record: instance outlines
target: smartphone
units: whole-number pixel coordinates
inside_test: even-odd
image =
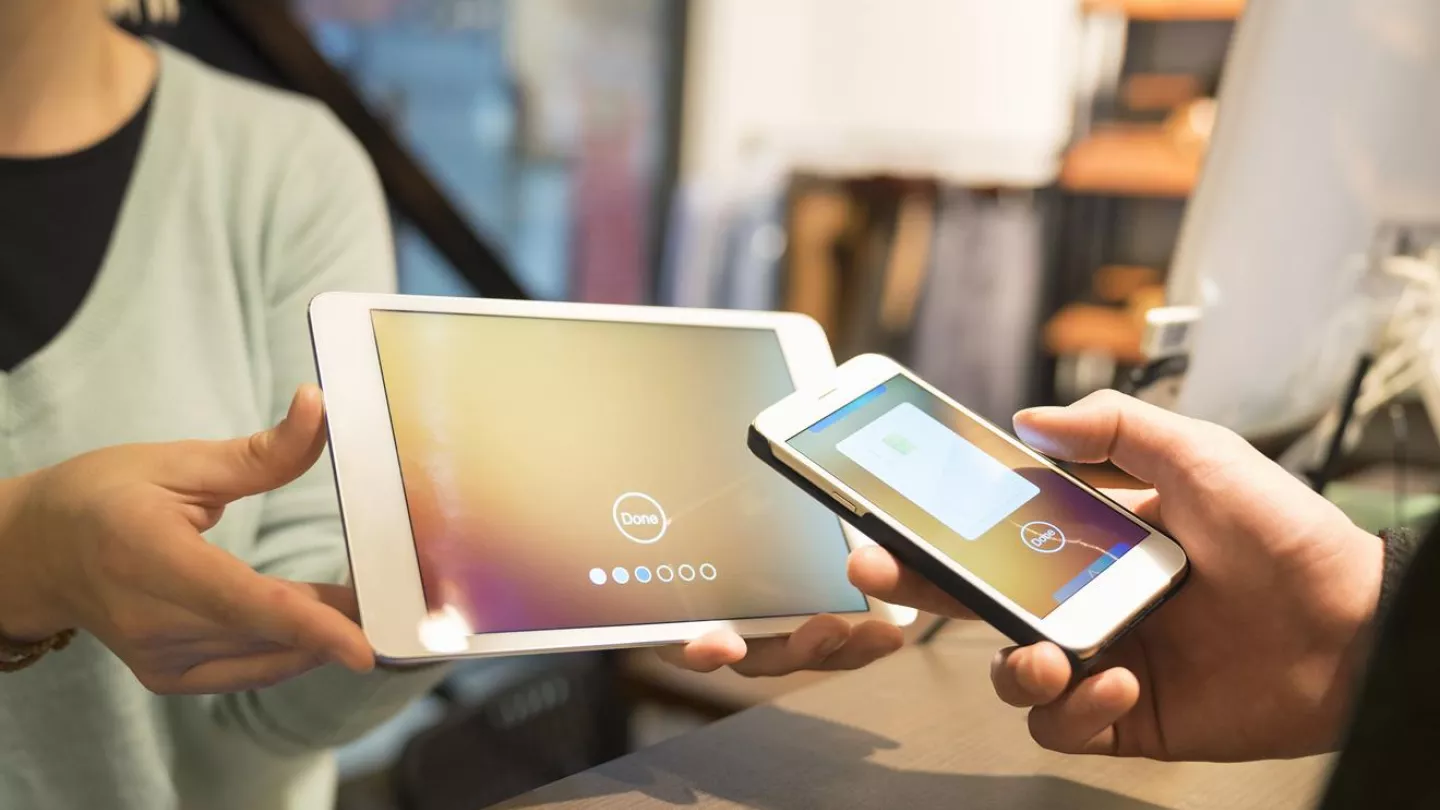
[[[795,393],[762,412],[750,427],[750,450],[793,482],[1020,645],[1049,639],[1082,666],[1177,590],[1188,572],[1187,558],[1178,544],[999,428],[972,413],[888,357],[863,355],[841,365],[825,387]]]

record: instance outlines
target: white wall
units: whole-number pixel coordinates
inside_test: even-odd
[[[1171,303],[1204,305],[1192,364],[1178,407],[1186,413],[1222,423],[1249,435],[1264,435],[1302,426],[1337,402],[1374,324],[1361,288],[1376,230],[1390,220],[1440,224],[1440,3],[1430,0],[1270,0],[1251,4],[1237,31],[1219,100],[1220,111],[1207,165],[1187,216],[1169,285]]]
[[[1041,186],[1053,179],[1070,130],[1079,20],[1075,0],[691,0],[681,173],[686,176],[726,177],[742,169],[750,152],[765,150],[801,167],[841,173],[877,170],[942,177],[967,185]]]

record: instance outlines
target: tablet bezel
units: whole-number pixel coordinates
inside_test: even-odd
[[[324,293],[310,302],[309,317],[320,381],[325,394],[330,447],[353,579],[364,631],[381,659],[395,662],[647,646],[685,642],[717,629],[731,629],[746,637],[785,635],[799,627],[808,615],[477,634],[445,633],[427,613],[370,313],[380,310],[769,330],[775,333],[796,390],[825,384],[836,366],[825,334],[814,320],[799,314],[356,293]],[[876,618],[903,625],[914,618],[914,612],[867,598],[868,610],[838,614],[851,622]],[[872,542],[840,522],[847,544],[852,549]],[[422,643],[421,630],[428,621],[433,632]]]

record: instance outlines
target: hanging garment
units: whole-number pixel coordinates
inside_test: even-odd
[[[780,276],[787,245],[785,226],[788,168],[765,152],[755,152],[733,178],[693,178],[678,185],[674,198],[662,272],[659,302],[672,305],[767,310],[780,308]]]
[[[918,373],[958,401],[1001,426],[1008,427],[1014,412],[1026,404],[1037,335],[1043,266],[1040,211],[1029,194],[1001,194],[996,197],[953,187],[941,193],[930,270],[916,328],[912,361]]]

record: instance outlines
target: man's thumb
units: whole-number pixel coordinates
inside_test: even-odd
[[[1017,436],[1040,452],[1060,460],[1083,463],[1112,462],[1130,475],[1152,484],[1202,449],[1205,441],[1201,423],[1113,391],[1103,391],[1091,395],[1070,406],[1035,408],[1018,413],[1014,420]]]
[[[202,481],[190,482],[195,488],[227,501],[276,489],[294,480],[314,465],[323,449],[326,439],[322,393],[315,385],[304,385],[297,390],[286,416],[278,425],[247,437],[210,443],[202,453]]]

